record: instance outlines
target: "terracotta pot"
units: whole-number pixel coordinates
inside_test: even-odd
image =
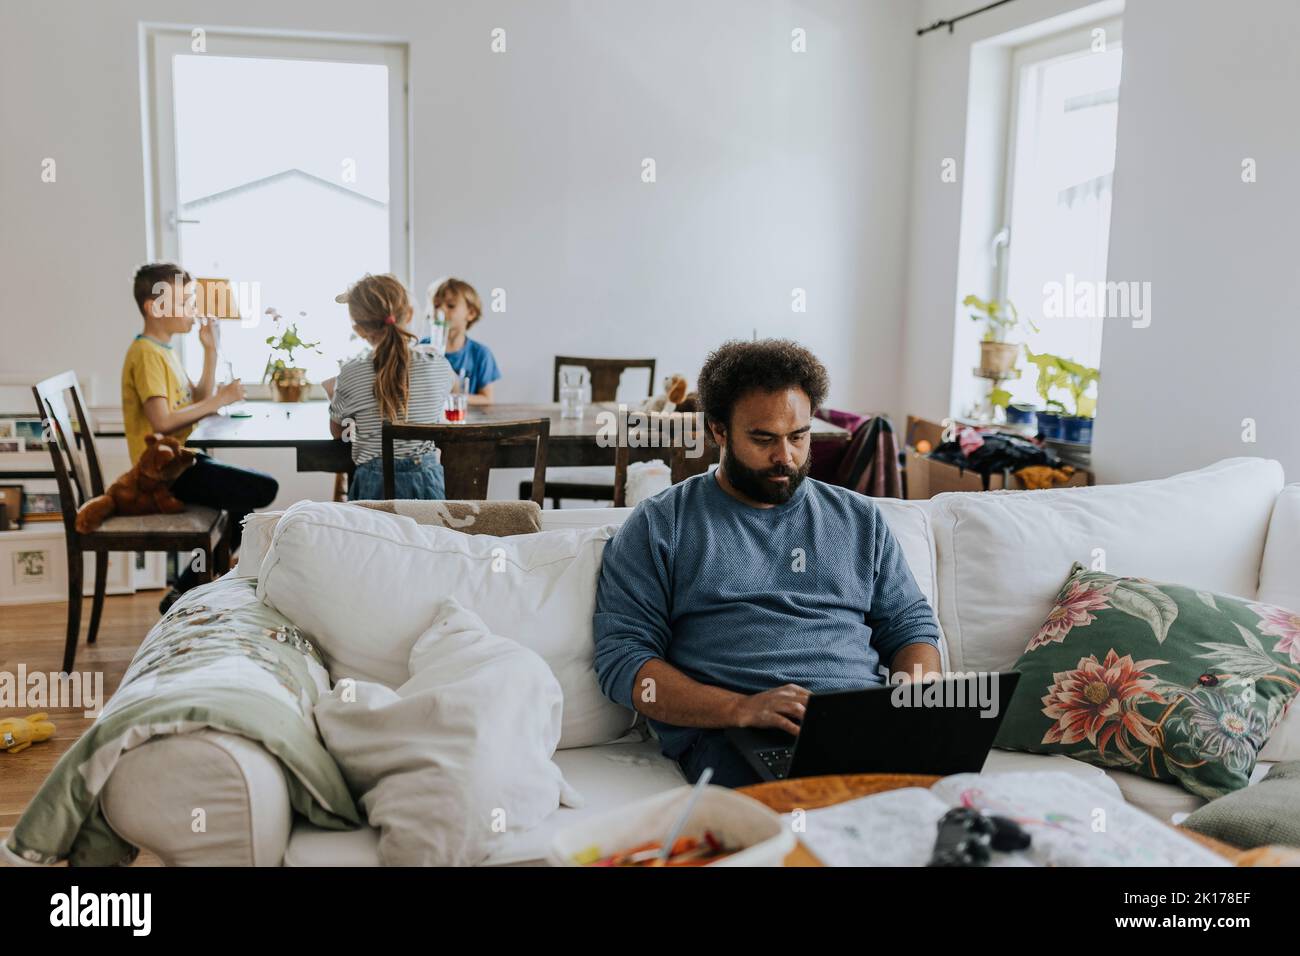
[[[288,368],[275,373],[270,382],[272,397],[276,402],[294,403],[306,400],[310,391],[310,386],[306,377],[306,370],[301,368]]]
[[[1019,344],[991,342],[980,342],[981,352],[980,369],[986,372],[1006,373],[1014,370],[1019,351]]]

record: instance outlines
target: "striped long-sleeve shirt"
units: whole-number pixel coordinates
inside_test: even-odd
[[[372,351],[342,363],[329,409],[331,420],[345,426],[345,436],[349,439],[353,463],[359,465],[382,454],[381,438],[382,418],[374,390],[375,376]],[[408,398],[407,423],[434,424],[442,421],[444,406],[454,377],[448,361],[440,354],[411,350],[408,368]],[[394,457],[403,458],[432,453],[433,443],[402,440],[394,443]],[[350,434],[346,428],[349,422],[353,425]]]

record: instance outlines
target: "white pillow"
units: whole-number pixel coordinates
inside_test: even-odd
[[[449,598],[438,611],[436,623],[417,640],[410,656],[410,679],[395,691],[377,683],[342,681],[316,704],[315,717],[323,738],[374,827],[380,830],[379,855],[385,866],[462,866],[482,864],[508,834],[530,829],[549,817],[560,805],[581,806],[581,799],[566,783],[552,758],[560,733],[562,694],[552,672],[537,654],[508,639],[491,634],[480,619]]]
[[[1300,483],[1285,486],[1274,502],[1267,533],[1267,538],[1259,578],[1258,601],[1300,612]]]
[[[235,576],[247,578],[257,578],[262,560],[269,548],[274,529],[284,512],[279,510],[271,512],[252,512],[244,518],[242,539],[235,571]]]
[[[1225,594],[1255,596],[1270,514],[1282,485],[1282,469],[1276,461],[1239,458],[1168,478],[1131,484],[1047,490],[980,493],[945,493],[933,499],[931,513],[938,557],[939,617],[955,670],[1003,670],[1015,662],[1052,607],[1055,596],[1075,560],[1092,567],[1104,554],[1104,569],[1117,574],[1139,576]]]
[[[396,688],[408,679],[408,659],[416,639],[431,625],[436,609],[449,597],[481,616],[488,629],[538,653],[552,669],[564,694],[561,748],[594,745],[620,738],[632,724],[635,713],[608,700],[600,691],[593,668],[594,644],[592,629],[596,581],[609,528],[556,531],[499,538],[418,525],[412,519],[342,504],[302,501],[288,509],[278,523],[259,572],[258,597],[314,636],[335,681],[347,676]]]
[[[1288,484],[1275,501],[1269,525],[1264,555],[1260,571],[1258,599],[1261,603],[1279,606],[1300,614],[1300,484]],[[1259,760],[1278,762],[1300,760],[1300,706],[1293,703],[1288,712],[1274,729],[1260,755]]]

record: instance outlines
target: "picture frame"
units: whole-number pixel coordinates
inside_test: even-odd
[[[0,501],[3,501],[10,529],[21,528],[23,512],[23,484],[2,484],[0,488]]]
[[[62,528],[54,524],[27,528],[21,532],[0,536],[0,606],[67,602],[67,559]]]
[[[14,437],[25,441],[25,451],[47,451],[47,445],[44,424],[40,419],[34,418],[13,419]]]
[[[4,438],[0,440],[0,454],[11,454],[22,453],[27,450],[25,440],[20,438]]]
[[[17,437],[16,428],[16,420],[12,419],[0,418],[0,439],[11,439]]]
[[[62,508],[59,494],[42,492],[34,493],[27,492],[23,496],[23,522],[62,521]]]

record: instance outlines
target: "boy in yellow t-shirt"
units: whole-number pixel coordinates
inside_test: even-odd
[[[127,350],[122,373],[122,401],[126,437],[132,462],[137,462],[145,447],[146,436],[155,432],[185,440],[199,420],[245,397],[239,380],[214,388],[217,351],[215,320],[202,319],[198,337],[204,351],[203,371],[197,384],[189,380],[172,346],[172,336],[189,332],[195,325],[194,282],[189,274],[172,263],[153,263],[140,268],[133,279],[133,294],[145,326]],[[243,518],[257,508],[268,506],[278,492],[278,482],[268,474],[225,464],[199,453],[195,464],[175,481],[171,490],[180,501],[229,511],[232,552],[239,547]],[[159,607],[164,614],[179,595],[199,582],[197,573],[188,565]]]

